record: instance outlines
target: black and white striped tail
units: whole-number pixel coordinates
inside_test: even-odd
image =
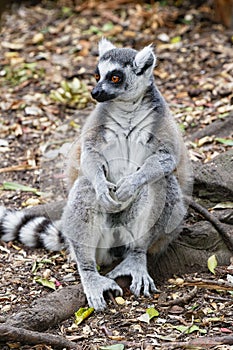
[[[17,240],[21,242],[25,245],[29,247],[41,247],[45,248],[49,250],[56,251],[65,248],[65,244],[64,239],[61,232],[59,228],[60,224],[60,221],[56,221],[53,223],[47,218],[42,216],[36,217],[36,215],[29,214],[22,211],[15,211],[8,209],[3,206],[0,206],[0,239],[6,242]]]

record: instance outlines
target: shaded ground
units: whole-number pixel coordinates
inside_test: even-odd
[[[156,82],[175,115],[186,137],[207,125],[220,118],[227,118],[232,109],[233,93],[233,66],[232,33],[212,21],[212,9],[205,4],[197,10],[191,6],[181,8],[168,6],[116,2],[101,3],[88,2],[74,8],[63,6],[65,2],[55,5],[45,2],[41,5],[23,7],[5,15],[0,38],[0,111],[0,184],[11,181],[38,189],[45,193],[41,196],[31,192],[22,192],[18,189],[11,191],[1,188],[0,199],[5,205],[18,208],[66,197],[66,189],[63,172],[65,155],[69,144],[78,135],[85,117],[94,106],[87,93],[94,84],[93,72],[97,57],[97,41],[104,35],[120,46],[132,46],[138,49],[152,42],[158,56],[158,65],[155,71]],[[125,343],[127,349],[159,349],[174,341],[185,341],[200,336],[215,336],[233,333],[232,289],[220,289],[219,277],[226,280],[228,274],[232,274],[232,268],[218,268],[217,276],[201,275],[177,276],[158,287],[163,292],[150,299],[136,298],[125,292],[125,305],[114,305],[110,301],[109,308],[105,313],[95,314],[77,328],[72,326],[73,318],[63,323],[56,332],[76,341],[85,349],[97,349],[100,344]],[[54,281],[57,288],[74,283],[78,278],[74,264],[70,263],[66,254],[47,253],[43,250],[31,250],[16,244],[0,244],[1,287],[0,296],[1,314],[6,314],[49,292],[49,288],[42,286],[35,281],[35,275]],[[192,160],[206,162],[232,146],[232,130],[223,138],[217,138],[213,135],[188,144]],[[198,289],[191,299],[168,306],[163,303],[189,294],[200,278],[207,280],[206,286]],[[137,319],[152,305],[161,313],[148,324]],[[230,349],[230,346],[214,346],[213,349]],[[19,344],[9,345],[2,348],[19,348]],[[43,345],[34,349],[51,349]],[[21,349],[33,349],[25,346]],[[191,280],[191,285],[184,284]]]

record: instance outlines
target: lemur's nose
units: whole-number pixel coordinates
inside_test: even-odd
[[[95,87],[91,92],[92,97],[95,99],[96,99],[100,96],[103,91],[103,90],[98,87]]]
[[[114,93],[108,92],[107,92],[102,88],[101,84],[99,84],[92,90],[91,94],[93,98],[99,102],[105,102],[115,98],[116,97]]]

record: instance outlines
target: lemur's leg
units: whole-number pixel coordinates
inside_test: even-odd
[[[99,275],[96,265],[96,250],[101,233],[101,228],[104,224],[104,218],[105,216],[103,212],[98,211],[99,206],[96,201],[96,197],[95,192],[90,183],[86,178],[80,177],[73,186],[69,194],[68,203],[64,211],[63,218],[63,232],[69,243],[71,252],[73,253],[76,259],[82,283],[89,305],[93,307],[97,310],[102,310],[106,305],[103,294],[106,290],[111,290],[116,292],[122,294],[122,291],[115,281],[109,278]]]
[[[130,288],[133,293],[138,296],[142,289],[144,296],[149,296],[150,290],[155,293],[156,289],[154,282],[147,272],[147,258],[146,256],[148,248],[152,245],[159,250],[158,253],[165,249],[170,242],[176,237],[179,231],[178,228],[185,214],[181,191],[176,179],[172,174],[167,181],[165,197],[161,190],[158,196],[159,187],[155,184],[150,186],[148,190],[150,197],[147,204],[145,203],[142,190],[141,194],[141,198],[132,205],[128,212],[125,212],[126,217],[130,218],[133,210],[135,220],[127,225],[129,230],[136,239],[129,244],[130,249],[125,259],[108,274],[108,277],[115,279],[117,277],[125,275],[129,275],[133,278]],[[149,213],[148,212],[148,205],[151,205]],[[155,246],[158,241],[158,247]],[[159,188],[162,188],[161,183]],[[152,220],[154,217],[154,223]]]

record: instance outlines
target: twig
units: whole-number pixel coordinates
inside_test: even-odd
[[[215,228],[222,236],[226,244],[230,251],[233,251],[233,235],[229,234],[222,223],[220,222],[218,218],[217,218],[212,214],[205,208],[201,205],[196,202],[192,199],[188,197],[185,197],[185,199],[191,208],[193,209],[200,214],[212,224]]]
[[[177,342],[165,343],[161,344],[163,349],[167,348],[168,349],[184,349],[188,348],[189,349],[193,347],[205,347],[205,349],[211,347],[218,345],[233,345],[233,335],[228,335],[230,336],[210,337],[201,337],[190,340],[192,341],[184,342]]]
[[[10,326],[5,323],[0,325],[0,341],[3,342],[17,341],[23,344],[45,344],[56,347],[57,349],[61,349],[65,348],[70,349],[82,349],[77,344],[64,338],[64,337],[47,333],[42,333],[38,332]]]
[[[107,291],[107,294],[110,299],[113,303],[114,305],[118,305],[117,304],[113,295],[111,291]]]
[[[187,278],[183,285],[186,286],[191,286],[195,285],[197,287],[201,288],[205,288],[219,290],[232,290],[233,286],[232,284],[223,280],[217,280],[219,281],[205,279],[197,280],[192,280],[188,278]]]
[[[161,302],[160,305],[165,306],[170,306],[184,304],[188,303],[192,298],[196,296],[197,292],[197,288],[198,287],[194,286],[193,290],[189,292],[190,293],[183,296],[184,297],[177,298],[177,299],[166,302]]]
[[[11,166],[3,168],[0,168],[0,173],[13,172],[18,171],[35,170],[41,168],[38,166],[22,165],[17,165],[15,166]]]

